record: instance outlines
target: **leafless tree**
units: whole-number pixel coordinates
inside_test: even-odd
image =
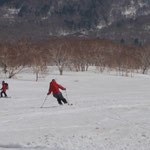
[[[9,52],[9,48],[10,46],[8,42],[4,42],[0,44],[0,65],[3,69],[3,71],[6,75],[7,71],[8,64]]]
[[[30,57],[31,67],[33,71],[33,74],[34,72],[36,76],[36,80],[37,82],[39,78],[39,74],[46,74],[47,72],[47,67],[46,63],[47,61],[46,52],[45,54],[43,47],[42,49],[42,45],[35,43],[37,44],[32,45],[30,48]]]
[[[64,40],[59,39],[51,41],[51,42],[49,50],[50,54],[51,52],[51,57],[56,66],[57,66],[61,76],[62,75],[63,75],[64,68],[69,65],[71,57],[71,53],[70,55],[71,50],[71,46],[69,42],[66,41],[68,40]]]
[[[91,54],[92,41],[91,43],[90,40],[85,40],[81,39],[83,40],[78,40],[74,41],[75,43],[73,44],[74,48],[72,57],[72,61],[76,71],[87,71],[90,64],[91,62],[92,64],[91,57],[92,59]]]
[[[147,72],[150,67],[150,45],[146,45],[142,47],[138,53],[139,59],[140,59],[142,72],[143,74],[147,73]]]

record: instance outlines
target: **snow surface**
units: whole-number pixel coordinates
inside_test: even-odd
[[[24,73],[17,75],[16,79],[5,80],[9,83],[9,91],[6,93],[12,98],[0,98],[0,150],[150,150],[150,81],[150,75],[134,75],[134,77],[125,77],[107,74],[103,74],[91,72],[75,73],[77,72],[65,72],[63,76],[60,76],[56,73],[52,73],[44,79],[40,78],[38,82],[34,81],[34,76],[30,73]],[[68,98],[69,101],[75,105],[72,106],[65,105],[60,107],[52,95],[50,95],[43,108],[40,108],[48,91],[49,83],[54,77],[57,82],[67,88],[67,95],[63,90],[63,95]]]

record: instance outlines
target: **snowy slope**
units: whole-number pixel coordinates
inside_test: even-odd
[[[0,101],[0,150],[149,150],[150,148],[150,91],[149,93],[150,85],[150,75],[135,75],[133,78],[129,77],[124,77],[107,74],[102,74],[91,72],[77,73],[65,72],[63,76],[59,76],[58,74],[52,74],[46,77],[46,79],[42,79],[38,82],[34,82],[34,75],[23,73],[17,76],[17,79],[7,80],[10,88],[7,94],[12,97],[7,99],[1,98]],[[67,90],[67,95],[70,102],[74,104],[73,106],[59,106],[54,98],[50,95],[43,108],[40,108],[48,91],[49,82],[52,78],[56,78],[56,81],[68,89]],[[66,93],[63,92],[63,93],[66,98]]]

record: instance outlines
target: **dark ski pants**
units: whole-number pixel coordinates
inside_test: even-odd
[[[60,105],[62,105],[64,103],[65,105],[67,102],[67,101],[63,96],[61,92],[57,93],[52,95],[57,99],[57,100]],[[62,102],[63,102],[63,103],[62,103]]]
[[[3,93],[4,94],[6,98],[7,96],[6,92],[2,91],[1,93],[1,97],[3,97]]]

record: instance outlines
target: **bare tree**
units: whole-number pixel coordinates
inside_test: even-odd
[[[43,47],[42,49],[42,45],[36,43],[36,46],[35,44],[30,47],[30,57],[31,67],[33,71],[33,74],[34,72],[36,76],[36,80],[37,82],[39,78],[39,74],[43,74],[45,73],[46,75],[47,71],[47,67],[46,64],[47,60],[46,53],[45,54]]]
[[[49,49],[50,53],[51,53],[52,59],[56,66],[57,66],[61,76],[62,75],[63,75],[64,68],[69,64],[71,57],[70,58],[71,47],[69,42],[66,41],[68,40],[55,40],[51,42],[51,45]]]
[[[142,47],[140,51],[138,52],[139,60],[140,58],[142,72],[143,74],[147,73],[147,72],[150,67],[150,45],[145,45],[147,46]]]
[[[72,61],[74,66],[77,72],[78,71],[87,71],[90,63],[92,63],[91,58],[92,58],[91,55],[90,50],[91,52],[92,42],[89,41],[91,40],[76,40],[74,44],[73,43],[74,48],[72,57]]]
[[[24,52],[25,48],[23,42],[19,41],[11,43],[7,43],[5,41],[2,45],[1,50],[2,48],[1,53],[1,62],[3,69],[3,70],[5,74],[7,73],[9,78],[11,78],[20,72],[24,67],[24,62],[22,61],[24,61],[23,57],[26,56],[21,52]]]
[[[27,58],[26,59],[27,53],[27,43],[25,41],[19,40],[21,41],[15,41],[15,42],[11,44],[8,54],[9,54],[8,61],[8,66],[7,69],[8,67],[7,71],[8,69],[9,78],[11,78],[22,71],[24,68],[26,64]]]
[[[0,65],[3,69],[3,71],[6,75],[7,71],[8,64],[9,52],[9,48],[10,46],[8,42],[4,42],[0,44]]]

